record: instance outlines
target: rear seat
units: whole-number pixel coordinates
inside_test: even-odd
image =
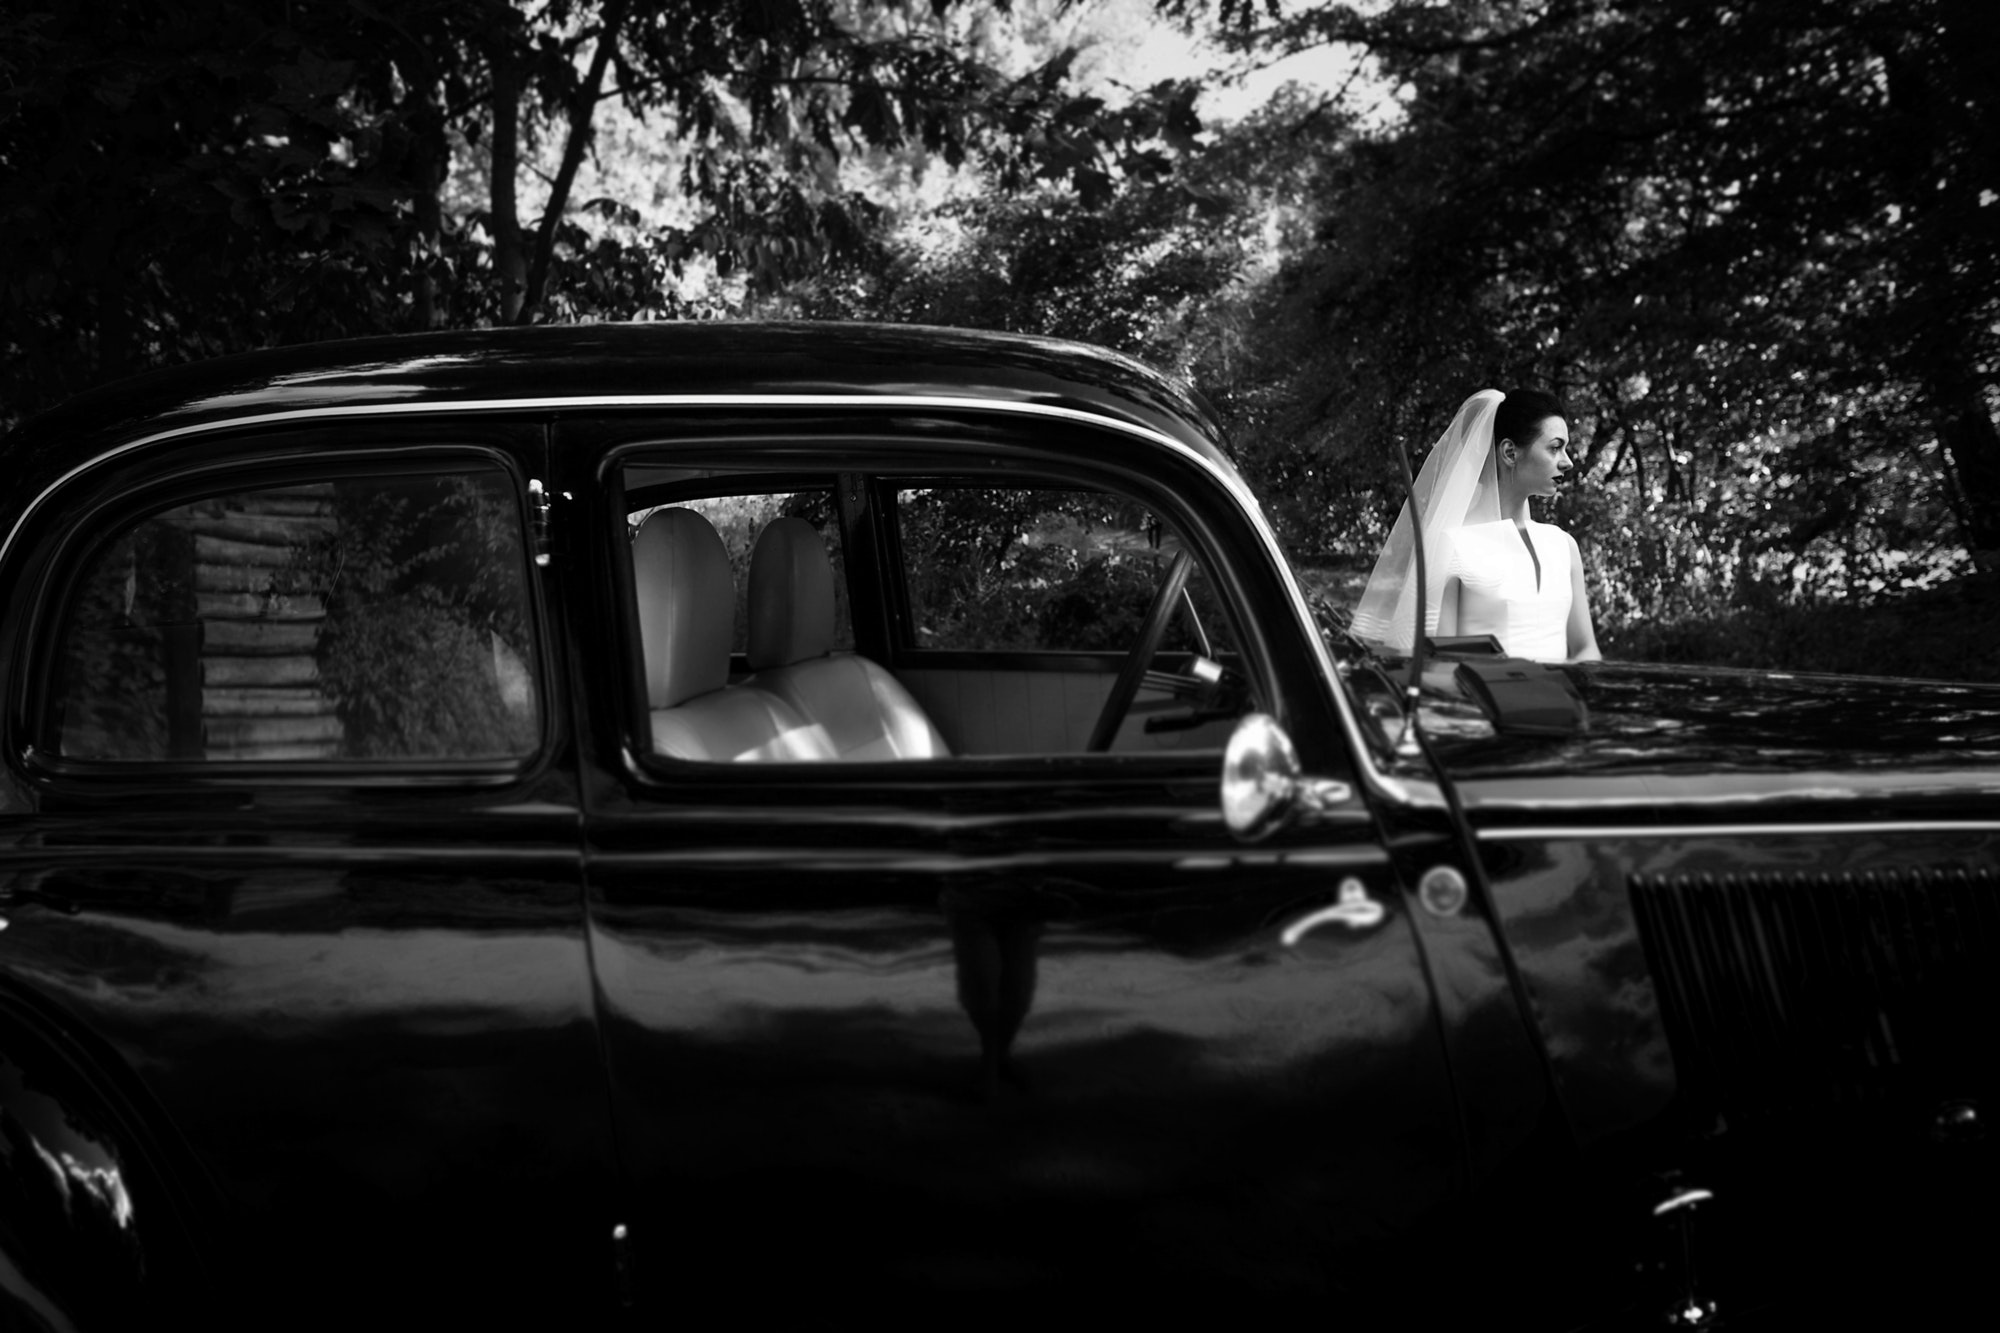
[[[819,533],[802,519],[787,517],[772,520],[761,533],[753,553],[749,582],[748,662],[754,674],[747,684],[774,697],[821,730],[837,759],[855,761],[949,757],[949,747],[917,701],[893,675],[870,659],[851,653],[834,654],[834,588],[832,568]]]
[[[824,760],[837,757],[826,734],[785,701],[763,690],[728,685],[735,599],[726,547],[707,519],[687,509],[662,509],[646,518],[631,547],[654,748],[659,753],[682,759],[720,761]]]

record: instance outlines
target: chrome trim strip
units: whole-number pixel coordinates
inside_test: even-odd
[[[133,844],[94,847],[0,846],[0,870],[94,866],[115,868],[228,864],[240,862],[334,867],[417,863],[450,867],[458,864],[572,866],[579,860],[574,848],[557,845],[420,847],[379,844],[364,846],[323,844],[267,846],[192,844]]]
[[[1711,1191],[1700,1188],[1688,1188],[1680,1191],[1654,1207],[1652,1216],[1659,1217],[1685,1207],[1690,1207],[1714,1198]]]
[[[1317,849],[1269,850],[1246,846],[1237,850],[1190,854],[1173,860],[1170,868],[1183,873],[1202,871],[1240,871],[1247,868],[1285,867],[1335,870],[1361,868],[1378,869],[1390,865],[1388,853],[1371,842]]]
[[[300,408],[190,424],[130,440],[65,472],[28,503],[0,546],[1,567],[23,527],[49,496],[83,473],[150,444],[207,433],[312,420],[462,413],[665,407],[861,407],[1004,412],[1110,428],[1158,444],[1193,462],[1225,487],[1264,545],[1334,700],[1356,768],[1376,793],[1407,803],[1412,796],[1401,783],[1377,769],[1302,590],[1255,495],[1237,473],[1169,435],[1148,426],[1068,406],[931,395],[803,394],[637,394],[335,405]]]
[[[1615,838],[1658,839],[1678,837],[1753,836],[1812,836],[1849,833],[2000,833],[2000,820],[1988,821],[1854,821],[1839,823],[1664,825],[1551,826],[1476,830],[1476,840],[1498,842],[1541,840],[1578,840]]]

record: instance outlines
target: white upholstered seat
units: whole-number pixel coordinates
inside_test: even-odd
[[[764,691],[727,685],[734,613],[734,587],[725,546],[708,521],[688,509],[662,509],[647,517],[633,543],[632,558],[655,751],[682,759],[731,761],[824,759],[835,757],[825,734],[784,701]]]
[[[755,673],[748,684],[783,701],[824,732],[835,758],[853,761],[948,757],[950,748],[919,704],[889,671],[856,653],[832,654],[834,634],[834,589],[832,568],[817,530],[799,518],[774,519],[763,531],[753,552],[749,588],[749,665]]]

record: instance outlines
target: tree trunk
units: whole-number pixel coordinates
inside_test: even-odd
[[[526,258],[523,252],[516,183],[519,153],[519,117],[521,90],[518,66],[500,36],[490,53],[493,82],[493,111],[490,148],[491,182],[491,211],[496,277],[501,299],[501,323],[518,323],[523,310],[526,287]]]
[[[1938,366],[1931,383],[1936,429],[1961,499],[1965,540],[1977,569],[1988,572],[2000,566],[2000,435],[1976,380],[1958,365]]]
[[[411,275],[414,323],[418,329],[431,329],[439,325],[434,269],[441,250],[442,216],[440,193],[449,169],[449,150],[445,122],[436,87],[431,82],[420,86],[413,83],[405,100],[405,118],[412,136],[411,178],[416,236]]]

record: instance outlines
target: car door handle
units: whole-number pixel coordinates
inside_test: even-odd
[[[1295,947],[1304,937],[1322,926],[1338,924],[1354,931],[1372,929],[1386,917],[1386,909],[1382,903],[1372,898],[1360,878],[1349,876],[1340,883],[1337,903],[1313,911],[1295,920],[1282,931],[1281,940],[1286,947]]]

